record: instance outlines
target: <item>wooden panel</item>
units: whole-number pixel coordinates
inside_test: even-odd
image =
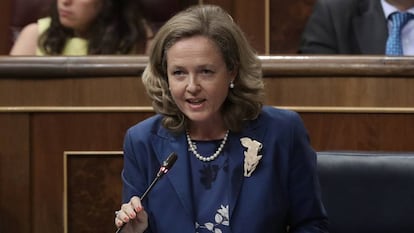
[[[45,79],[41,80],[31,79],[5,80],[1,80],[0,93],[0,106],[79,106],[138,106],[140,105],[147,106],[151,105],[144,88],[139,77],[119,77],[105,78],[94,77],[92,78],[69,79],[63,78]]]
[[[117,151],[122,150],[122,145],[123,139],[126,129],[138,122],[154,113],[46,113],[38,113],[33,115],[32,121],[33,125],[32,133],[33,137],[32,158],[32,165],[33,173],[32,185],[33,191],[32,202],[33,210],[32,215],[33,233],[51,233],[62,232],[63,226],[63,209],[62,205],[63,201],[63,153],[66,151]]]
[[[414,98],[412,94],[414,90],[414,59],[406,57],[363,56],[264,56],[261,57],[266,86],[266,103],[272,105],[279,106],[338,107],[350,107],[354,108],[363,107],[387,107],[391,108],[408,107],[414,107]]]
[[[292,0],[288,1],[282,0],[270,0],[270,33],[269,37],[270,43],[270,54],[296,54],[298,49],[301,35],[309,16],[310,16],[315,0]]]
[[[267,104],[278,106],[316,106],[327,107],[325,106],[336,107],[414,107],[414,95],[410,94],[414,92],[414,79],[410,77],[331,77],[280,77],[274,78],[264,79],[267,86],[266,99]]]
[[[120,176],[123,165],[122,151],[115,152],[95,152],[91,151],[73,152],[65,152],[64,175],[65,179],[64,186],[64,192],[65,202],[64,211],[66,220],[64,230],[65,233],[78,233],[115,232],[116,228],[113,223],[115,210],[119,209],[121,201],[122,182]]]
[[[0,106],[113,106],[150,105],[139,76],[145,67],[147,61],[147,57],[135,56],[100,56],[78,57],[11,57],[5,56],[0,58]]]
[[[0,232],[26,233],[30,232],[31,209],[30,202],[31,193],[30,186],[30,162],[29,149],[30,145],[29,130],[29,118],[28,114],[20,113],[8,113],[6,114],[0,114],[0,202]]]
[[[203,3],[208,4],[213,4],[218,5],[222,7],[227,11],[228,11],[235,21],[246,35],[251,44],[260,54],[266,54],[265,36],[266,32],[265,5],[265,0],[252,1],[250,0],[203,0]]]
[[[373,151],[414,151],[414,114],[382,113],[330,113],[322,112],[318,113],[304,112],[300,113],[309,132],[312,144],[316,151],[350,150]]]

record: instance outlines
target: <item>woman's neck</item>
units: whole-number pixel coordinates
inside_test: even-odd
[[[187,129],[189,135],[190,135],[191,139],[196,140],[212,140],[223,139],[227,131],[227,129],[223,124],[207,125],[193,124]]]
[[[87,33],[86,32],[78,31],[74,31],[74,36],[79,38],[86,39],[87,37]]]

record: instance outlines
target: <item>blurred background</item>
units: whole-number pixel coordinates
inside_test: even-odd
[[[255,1],[243,0],[136,0],[141,2],[147,19],[154,27],[158,27],[176,12],[190,5],[197,4],[214,4],[219,5],[225,9],[230,13],[246,34],[252,44],[260,54],[291,54],[296,52],[299,42],[300,35],[311,12],[315,0],[259,0]],[[0,55],[7,55],[14,40],[22,27],[46,15],[50,4],[53,0],[0,0],[0,13],[2,16],[0,20]]]

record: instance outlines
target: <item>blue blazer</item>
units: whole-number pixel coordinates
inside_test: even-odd
[[[321,199],[320,189],[316,169],[316,155],[309,142],[308,136],[301,119],[297,113],[271,107],[264,107],[259,117],[248,124],[242,132],[238,133],[231,132],[224,148],[230,154],[229,163],[231,184],[229,196],[229,208],[230,228],[233,233],[273,233],[294,232],[299,233],[326,232],[327,218]],[[149,227],[148,232],[161,233],[195,233],[195,223],[191,192],[191,181],[190,177],[187,141],[184,132],[176,135],[165,129],[161,124],[162,115],[155,115],[130,128],[126,133],[124,145],[124,168],[122,173],[123,185],[123,201],[127,203],[132,196],[141,196],[156,175],[162,163],[171,152],[176,152],[178,156],[176,163],[168,173],[153,188],[143,203],[145,209],[149,216]],[[261,142],[263,146],[260,152],[262,157],[257,167],[250,177],[244,177],[244,153],[246,148],[242,146],[240,140],[244,136]]]

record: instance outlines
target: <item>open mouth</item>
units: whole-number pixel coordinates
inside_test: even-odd
[[[191,104],[200,104],[206,101],[205,99],[187,99],[187,102]]]

